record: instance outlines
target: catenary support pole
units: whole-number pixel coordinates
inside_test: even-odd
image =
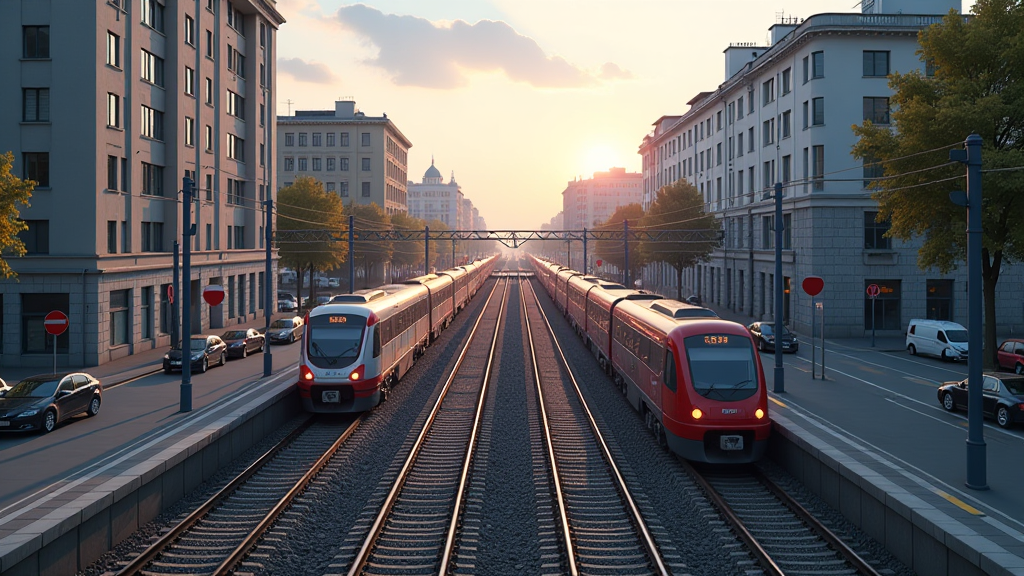
[[[783,288],[782,265],[783,218],[782,207],[782,184],[778,181],[774,187],[775,213],[774,223],[775,229],[775,237],[774,314],[775,347],[774,392],[779,393],[785,392],[784,374],[781,337],[783,328]]]
[[[582,272],[587,275],[588,272],[588,266],[589,262],[588,260],[587,237],[587,230],[584,226],[583,231],[582,239],[583,255],[583,267]]]
[[[191,293],[191,273],[190,264],[191,240],[191,215],[194,181],[187,176],[182,179],[182,263],[181,318],[182,322],[181,339],[181,362],[182,376],[180,388],[180,412],[190,412],[192,408],[191,361],[192,352],[191,347]]]
[[[273,200],[269,197],[270,189],[268,185],[266,189],[267,197],[265,201],[266,209],[265,240],[265,278],[264,282],[265,322],[263,357],[264,363],[263,377],[271,376],[272,371],[272,354],[269,339],[269,332],[273,312],[276,307],[276,300],[272,300],[272,248]]]
[[[349,215],[348,226],[348,249],[349,271],[349,294],[354,293],[355,272],[354,269],[354,215]]]
[[[982,306],[983,300],[982,258],[982,192],[981,171],[982,137],[973,133],[966,138],[968,220],[967,225],[968,301],[968,413],[967,466],[967,486],[972,489],[987,490],[986,444],[984,438],[983,407],[983,338]]]
[[[173,246],[173,252],[172,263],[173,273],[172,277],[171,314],[171,344],[172,348],[180,343],[180,322],[178,309],[179,309],[181,296],[180,285],[180,245],[178,241],[174,239]]]
[[[424,270],[424,274],[430,274],[429,241],[429,226],[425,226],[424,241],[425,251]]]
[[[624,227],[624,272],[623,270],[624,278],[624,286],[628,289],[630,286],[630,279],[629,274],[630,270],[629,265],[629,246],[628,242],[629,238],[628,223],[628,219],[624,219],[623,223]]]

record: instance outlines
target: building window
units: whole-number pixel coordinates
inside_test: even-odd
[[[322,133],[312,133],[312,146],[317,147],[322,146]]]
[[[206,201],[213,201],[213,178],[212,174],[205,174],[205,181]]]
[[[299,133],[298,136],[298,146],[303,147],[308,146],[308,134],[306,133]]]
[[[782,122],[781,126],[782,138],[789,138],[791,135],[791,110],[785,110],[782,115]]]
[[[25,122],[48,122],[50,119],[50,104],[49,100],[50,92],[49,88],[23,88],[23,113],[22,120]]]
[[[926,301],[927,319],[936,320],[951,321],[953,317],[953,280],[938,280],[926,280]]]
[[[259,27],[260,33],[260,46],[266,48],[267,32],[267,25],[261,22]]]
[[[185,145],[189,147],[194,147],[195,145],[194,139],[195,135],[195,123],[193,118],[186,116],[185,118],[184,131],[184,135]]]
[[[245,56],[229,44],[227,48],[228,66],[228,70],[233,72],[241,78],[245,78]]]
[[[208,223],[205,226],[205,250],[209,251],[212,250],[212,224]]]
[[[329,147],[333,147],[337,144],[335,144],[336,140],[336,134],[332,132],[331,133],[327,133],[326,138],[326,145]]]
[[[870,188],[874,180],[884,177],[884,164],[877,159],[872,157],[864,157],[863,174],[864,180],[863,185],[865,189]]]
[[[824,52],[821,51],[811,53],[812,63],[812,79],[824,78]]]
[[[265,109],[265,105],[264,103],[260,103],[260,120],[259,124],[261,127],[264,126],[265,122],[265,117],[266,113]]]
[[[336,159],[333,157],[328,157],[326,160],[326,169],[329,173],[335,171],[336,167]]]
[[[141,338],[146,339],[153,338],[152,330],[153,320],[152,316],[153,296],[153,287],[149,286],[141,289],[140,315],[141,325]]]
[[[117,189],[119,157],[108,155],[107,164],[107,190],[116,191]]]
[[[186,14],[185,16],[184,29],[184,39],[186,43],[194,47],[195,47],[195,20],[190,16]]]
[[[142,194],[146,195],[163,196],[163,167],[142,162],[142,179],[143,183]]]
[[[156,140],[163,140],[163,112],[156,110],[145,105],[141,105],[142,114],[140,131],[141,135]]]
[[[816,191],[820,191],[824,190],[824,182],[823,178],[824,170],[824,145],[816,145],[812,147],[812,171],[813,189]]]
[[[21,297],[22,339],[22,352],[32,354],[53,353],[54,338],[45,331],[44,318],[50,311],[60,310],[66,313],[70,312],[68,293],[53,293],[39,294],[23,293]],[[67,353],[69,348],[69,330],[56,338],[57,352]]]
[[[24,170],[24,179],[32,180],[36,182],[38,187],[47,189],[50,185],[49,180],[49,152],[28,152],[23,154]]]
[[[716,165],[721,165],[722,163],[722,145],[723,144],[720,143],[716,144]]]
[[[227,204],[232,205],[244,205],[245,193],[245,181],[230,179],[227,180]]]
[[[204,139],[205,140],[204,147],[206,152],[212,152],[213,146],[213,134],[212,127],[206,124],[204,132],[205,132]]]
[[[227,157],[241,162],[245,162],[244,149],[245,143],[243,139],[233,134],[227,134]]]
[[[802,106],[803,114],[803,118],[802,127],[805,131],[809,126],[809,122],[810,118],[809,111],[809,101],[804,101]]]
[[[781,79],[781,94],[785,95],[791,92],[792,79],[791,78],[792,74],[791,72],[791,68],[787,68],[782,72]]]
[[[49,220],[23,220],[28,229],[23,230],[18,233],[18,237],[24,245],[26,251],[26,255],[49,254]]]
[[[340,133],[340,146],[344,147],[348,147],[350,145],[349,140],[349,133],[345,132],[341,132],[343,133]]]
[[[185,66],[184,87],[184,93],[190,96],[195,97],[195,72],[192,68]]]
[[[369,198],[371,194],[371,184],[368,182],[361,183],[362,187],[362,198]]]
[[[763,162],[763,174],[762,187],[766,189],[772,186],[776,182],[774,160],[773,160]]]
[[[864,248],[868,250],[887,250],[891,249],[891,239],[884,235],[890,230],[890,223],[887,221],[877,221],[879,212],[864,212]]]
[[[369,158],[362,158],[361,161],[361,170],[364,171],[371,171],[371,159]]]
[[[260,143],[260,166],[264,166],[265,164],[265,145],[264,143]]]
[[[213,83],[212,79],[207,77],[205,80],[205,103],[212,106],[213,104]]]
[[[304,157],[300,157],[298,160],[298,169],[300,172],[304,172],[308,170],[308,159]]]
[[[878,280],[866,279],[864,283],[864,329],[869,331],[873,327],[878,330],[902,330],[900,314],[901,294],[901,280]],[[879,295],[873,299],[866,295],[867,287],[873,284],[879,285],[880,291]]]
[[[318,157],[314,157],[313,159],[312,157],[312,170],[315,171],[321,171],[322,167],[322,159]]]
[[[106,51],[106,64],[119,69],[121,68],[120,37],[109,31],[107,32]]]
[[[113,128],[120,128],[121,124],[120,120],[121,114],[120,96],[112,93],[108,93],[107,98],[107,126]]]
[[[767,105],[775,100],[774,77],[765,81],[762,85],[762,100],[763,105]]]
[[[361,146],[371,146],[370,135],[369,133],[362,133],[361,136]]]
[[[141,252],[163,252],[163,222],[144,222],[141,222]]]
[[[233,8],[232,2],[228,1],[227,4],[227,17],[228,25],[241,34],[244,34],[244,25],[243,16],[241,12]]]
[[[812,113],[812,125],[818,126],[819,125],[824,125],[824,97],[817,97],[812,99],[811,103]]]
[[[107,221],[107,254],[117,254],[117,233],[118,221]]]
[[[238,94],[228,89],[227,94],[227,113],[237,118],[244,120],[245,99]]]
[[[863,76],[868,77],[884,77],[889,75],[889,61],[890,51],[866,51],[863,51]]]
[[[260,63],[260,87],[267,87],[266,69],[266,65],[264,63]]]
[[[783,241],[782,248],[786,250],[792,250],[792,213],[787,213],[783,215]]]
[[[875,124],[890,124],[889,103],[889,97],[863,97],[863,120],[870,121]]]
[[[763,127],[762,131],[763,135],[763,145],[767,146],[775,143],[775,119],[773,118],[763,122]]]
[[[23,57],[27,59],[45,59],[50,57],[49,26],[23,26]]]
[[[209,30],[206,30],[206,57],[212,59],[214,56],[213,49],[214,51],[213,32]]]
[[[341,197],[349,197],[349,184],[347,181],[339,182],[339,191]]]
[[[343,171],[348,171],[349,169],[349,159],[347,158],[341,158],[339,159],[340,165],[340,170]]]
[[[284,157],[284,171],[289,172],[294,171],[294,158],[290,157]]]
[[[787,155],[782,157],[781,162],[781,182],[785,184],[791,181],[792,163],[792,155]]]
[[[126,253],[130,252],[130,249],[128,243],[129,236],[128,231],[127,220],[122,220],[120,224],[121,246],[121,252]]]
[[[285,133],[285,146],[294,146],[295,139],[294,138],[294,133]]]
[[[737,100],[736,106],[737,114],[737,119],[742,119],[744,116],[744,100],[743,96],[739,96]]]
[[[233,228],[234,240],[233,245],[234,249],[245,249],[245,226],[234,226]]]
[[[142,23],[160,32],[164,32],[164,6],[157,0],[142,0]]]
[[[762,216],[762,240],[761,247],[766,250],[774,248],[774,215]]]
[[[141,76],[143,80],[160,87],[164,87],[164,60],[161,58],[145,50],[141,50]]]
[[[737,147],[736,146],[737,151],[736,156],[740,157],[744,155],[744,134],[741,130],[740,132],[738,132],[736,137]]]
[[[129,328],[129,290],[119,290],[111,291],[109,297],[109,316],[110,346],[116,346],[123,345],[128,343]]]

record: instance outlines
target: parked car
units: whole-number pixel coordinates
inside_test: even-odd
[[[296,297],[290,293],[286,292],[278,292],[277,296],[278,300],[278,312],[290,312],[295,313],[298,309],[298,301]]]
[[[292,343],[301,337],[301,332],[303,324],[303,318],[296,316],[294,317],[275,320],[271,325],[266,335],[271,343]]]
[[[330,302],[334,295],[330,294],[324,295],[318,295],[316,298],[316,305],[318,306],[326,304]]]
[[[205,372],[211,364],[224,365],[227,357],[227,346],[221,338],[211,335],[192,335],[190,342],[190,364],[193,372]],[[174,347],[164,356],[163,363],[164,372],[168,374],[182,369],[182,351],[180,347]]]
[[[0,396],[2,396],[4,392],[10,388],[10,384],[9,386],[1,377],[0,379]]]
[[[332,277],[328,279],[328,287],[331,288],[336,288],[340,287],[340,280],[341,279]]]
[[[1024,374],[1024,339],[1007,339],[1000,345],[997,353],[999,366],[1004,369],[1011,370],[1020,375]]]
[[[90,416],[94,416],[99,412],[102,401],[102,386],[99,380],[86,373],[62,373],[58,374],[45,374],[28,377],[8,389],[0,399],[0,430],[50,432],[62,421],[83,412]]]
[[[226,343],[228,357],[239,357],[244,358],[250,353],[263,351],[265,337],[254,329],[238,329],[226,331],[220,338]]]
[[[924,354],[936,356],[944,360],[953,360],[966,359],[968,352],[968,331],[961,325],[953,322],[945,321],[918,319],[911,319],[908,327],[905,345],[911,355]]]
[[[789,331],[787,327],[783,324],[781,337],[778,337],[773,322],[755,322],[747,327],[760,351],[774,351],[776,339],[780,339],[782,343],[782,349],[784,353],[798,351],[799,343],[795,335]]]
[[[1024,422],[1024,410],[1020,407],[1024,406],[1024,376],[1001,373],[991,373],[985,372],[983,376],[983,411],[985,415],[993,417],[1001,427],[1007,428],[1018,422]],[[968,380],[956,382],[946,382],[938,388],[938,399],[945,410],[952,411],[959,409],[967,409],[968,395]]]

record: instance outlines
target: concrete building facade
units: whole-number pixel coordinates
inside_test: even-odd
[[[850,155],[857,138],[849,127],[869,119],[878,124],[889,124],[889,72],[928,71],[916,53],[918,32],[961,4],[956,0],[890,0],[862,3],[862,13],[814,15],[802,21],[782,20],[770,28],[771,45],[734,44],[725,50],[726,81],[715,90],[700,93],[688,102],[690,109],[682,116],[662,116],[642,143],[644,206],[649,206],[659,188],[684,177],[704,194],[705,209],[719,217],[726,239],[710,261],[684,274],[684,294],[699,293],[706,300],[759,320],[773,313],[774,275],[774,200],[765,196],[776,182],[783,182],[783,227],[784,320],[800,331],[810,332],[811,302],[800,288],[801,279],[813,275],[825,278],[825,288],[818,300],[825,310],[827,337],[862,336],[874,329],[891,334],[901,333],[912,318],[935,318],[966,322],[966,267],[946,274],[917,267],[918,243],[885,238],[888,224],[876,222],[878,208],[867,186],[880,172]],[[996,297],[1001,329],[1024,329],[1024,315],[1019,296],[1021,269],[1004,267]],[[674,271],[654,264],[645,273],[645,286],[661,286],[674,297]],[[870,283],[881,287],[881,295],[873,304],[864,291]],[[936,154],[936,164],[947,160],[944,150]]]
[[[357,110],[354,100],[336,101],[334,110],[296,111],[294,116],[277,116],[278,134],[278,187],[288,186],[299,176],[308,176],[323,182],[327,191],[337,193],[346,204],[353,203],[365,205],[376,204],[390,214],[407,212],[407,156],[412,144],[385,114],[378,117],[368,116]]]
[[[432,161],[431,165],[424,174],[421,183],[408,182],[408,212],[410,216],[426,221],[436,220],[444,223],[451,229],[460,229],[462,209],[464,197],[461,187],[455,180],[453,173],[449,182],[445,183],[442,175]]]
[[[615,211],[618,207],[634,203],[640,203],[643,198],[643,175],[639,173],[627,173],[625,168],[612,168],[606,172],[596,172],[591,179],[581,179],[568,182],[566,189],[562,192],[563,200],[563,227],[567,230],[581,230],[585,228],[592,228],[605,222]]]
[[[264,302],[265,269],[262,201],[273,194],[270,158],[275,111],[276,31],[284,21],[273,0],[110,0],[106,2],[0,2],[0,72],[9,88],[0,92],[0,150],[14,152],[14,173],[39,183],[28,207],[20,215],[30,228],[21,235],[29,253],[9,260],[19,279],[0,282],[0,366],[48,366],[53,362],[54,340],[43,330],[43,316],[54,309],[68,313],[71,328],[56,340],[57,363],[62,366],[96,365],[144,350],[169,345],[172,320],[169,296],[174,242],[181,239],[181,185],[186,174],[197,183],[197,197],[191,212],[195,228],[191,280],[184,283],[192,297],[191,318],[196,332],[255,319],[269,303]],[[212,309],[201,301],[201,289],[208,284],[222,284],[229,293],[224,303]]]

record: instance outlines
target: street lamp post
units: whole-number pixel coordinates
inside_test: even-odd
[[[181,320],[182,324],[181,337],[181,360],[182,376],[180,388],[180,412],[188,412],[192,410],[191,357],[191,272],[190,267],[192,230],[191,217],[192,201],[195,184],[191,178],[184,176],[182,182],[182,261]]]
[[[777,393],[785,392],[783,357],[781,338],[783,327],[783,288],[782,265],[783,220],[782,199],[782,183],[777,181],[774,187],[775,215],[774,219],[775,235],[775,246],[774,301],[775,357],[774,380],[773,391]]]

